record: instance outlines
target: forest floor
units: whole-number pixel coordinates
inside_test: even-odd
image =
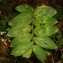
[[[6,1],[5,5],[2,3],[0,3],[0,15],[4,14],[6,17],[7,23],[13,18],[15,17],[15,14],[12,13],[16,10],[13,9],[18,5],[27,3],[28,4],[34,7],[35,8],[38,6],[42,5],[46,5],[51,6],[55,9],[60,9],[58,8],[63,9],[63,0],[7,0],[7,3]],[[41,63],[35,56],[30,58],[24,58],[20,56],[21,57],[15,57],[11,55],[12,47],[11,49],[10,42],[12,39],[11,37],[7,37],[6,34],[1,34],[3,33],[2,30],[0,30],[0,63]],[[54,52],[56,51],[52,52],[52,55],[48,56],[47,57],[45,63],[62,63],[63,61],[62,59],[61,61],[61,52],[63,49],[63,47],[62,47],[58,50],[60,51]],[[59,31],[60,36],[61,34],[63,38],[63,21],[62,23],[63,19],[63,12],[58,19],[58,23],[56,25],[58,28],[60,32]],[[6,10],[10,7],[11,11],[8,11],[10,12],[10,16],[7,15],[8,12]],[[2,28],[2,25],[4,24],[0,23],[0,27]],[[5,28],[4,26],[3,28]],[[8,25],[7,26],[8,28]]]

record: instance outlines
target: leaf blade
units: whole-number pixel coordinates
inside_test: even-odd
[[[19,56],[23,54],[25,51],[26,50],[32,47],[32,43],[30,42],[25,42],[27,43],[23,43],[19,44],[15,47],[14,48],[11,53],[11,54],[15,56]],[[27,45],[28,45],[28,46],[27,47]]]
[[[48,37],[44,36],[42,37],[34,37],[34,42],[38,45],[44,48],[49,49],[57,49],[57,47],[53,40]]]
[[[30,57],[32,53],[32,49],[29,49],[25,51],[22,55],[23,57],[28,58]]]
[[[41,6],[37,8],[36,7],[34,14],[35,18],[42,16],[43,17],[51,17],[55,15],[57,13],[56,10],[51,7],[47,6]]]
[[[32,11],[34,11],[34,9],[30,6],[26,4],[22,4],[22,5],[17,6],[15,9],[20,12]]]
[[[42,62],[44,62],[44,61],[46,58],[46,54],[44,50],[39,46],[38,45],[34,45],[33,47],[33,51],[38,59]]]

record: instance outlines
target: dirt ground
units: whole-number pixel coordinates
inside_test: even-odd
[[[13,11],[15,11],[14,8],[18,5],[27,3],[28,4],[34,7],[35,8],[38,6],[42,5],[46,5],[51,6],[55,9],[61,8],[62,10],[63,8],[63,0],[7,0],[7,5],[5,5],[5,6],[0,3],[0,14],[5,14],[6,16],[6,18],[8,22],[13,18],[16,16],[13,14]],[[18,57],[15,57],[11,55],[11,51],[12,49],[10,45],[10,41],[13,39],[10,37],[6,37],[6,35],[4,34],[2,35],[0,35],[0,63],[41,63],[35,56],[28,59],[26,58],[20,57],[22,56]],[[53,51],[52,54],[54,55],[47,56],[47,57],[45,61],[45,63],[61,63],[62,62],[61,57],[61,51],[62,49],[63,51],[63,47],[61,47],[61,49],[60,48],[58,52]],[[58,19],[58,23],[56,25],[60,31],[59,33],[63,36],[63,23],[62,22],[63,18],[63,14],[61,14],[61,15]],[[11,9],[10,14],[11,12],[12,18],[9,18],[6,13],[6,11],[9,6]],[[1,26],[2,26],[1,22],[0,25]]]

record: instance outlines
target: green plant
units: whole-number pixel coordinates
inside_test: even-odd
[[[22,4],[24,5],[20,5],[16,7],[16,10],[20,12],[18,15],[9,22],[9,25],[13,27],[9,30],[9,31],[7,35],[7,36],[14,37],[14,38],[11,42],[11,47],[12,45],[13,49],[11,53],[13,55],[16,57],[17,56],[21,56],[21,55],[26,58],[29,58],[31,55],[33,51],[34,53],[39,60],[44,63],[44,61],[46,58],[46,54],[50,53],[49,52],[49,50],[56,49],[57,49],[57,47],[53,40],[50,38],[55,35],[54,34],[58,31],[56,27],[53,25],[57,23],[57,20],[54,18],[52,17],[56,14],[56,10],[55,10],[52,8],[48,6],[40,6],[35,9],[34,9],[30,6],[26,4]]]
[[[2,5],[7,6],[7,0],[0,0],[1,4],[4,4]]]
[[[54,18],[59,19],[62,13],[63,13],[63,9],[60,8],[56,10],[57,12],[54,16]]]
[[[1,23],[0,28],[0,34],[1,36],[1,32],[6,32],[7,26],[6,27],[7,22],[6,17],[5,15],[1,14],[0,19],[1,17],[0,21],[0,25]]]

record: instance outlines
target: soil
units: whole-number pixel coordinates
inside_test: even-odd
[[[7,4],[5,5],[3,5],[0,1],[0,14],[4,14],[6,17],[8,23],[13,17],[14,19],[15,15],[12,13],[16,10],[13,9],[18,5],[27,3],[28,4],[34,7],[35,8],[41,5],[46,5],[51,6],[55,9],[59,9],[59,8],[63,9],[63,0],[7,0]],[[24,58],[20,56],[19,57],[15,57],[11,55],[12,47],[11,48],[10,43],[12,39],[11,37],[7,37],[4,33],[3,35],[0,35],[0,63],[41,63],[35,56],[28,58]],[[61,60],[61,56],[62,52],[61,52],[63,49],[63,47],[61,47],[56,53],[53,49],[52,54],[52,55],[46,57],[45,63],[59,63],[63,62],[63,60]],[[59,34],[63,36],[63,22],[62,24],[63,18],[63,14],[61,14],[61,15],[58,19],[57,18],[58,22],[56,25],[59,30]],[[10,14],[11,12],[12,18],[9,18],[6,12],[6,11],[9,6],[11,9]],[[1,22],[0,25],[1,26],[2,26]],[[8,28],[8,25],[7,26]]]

